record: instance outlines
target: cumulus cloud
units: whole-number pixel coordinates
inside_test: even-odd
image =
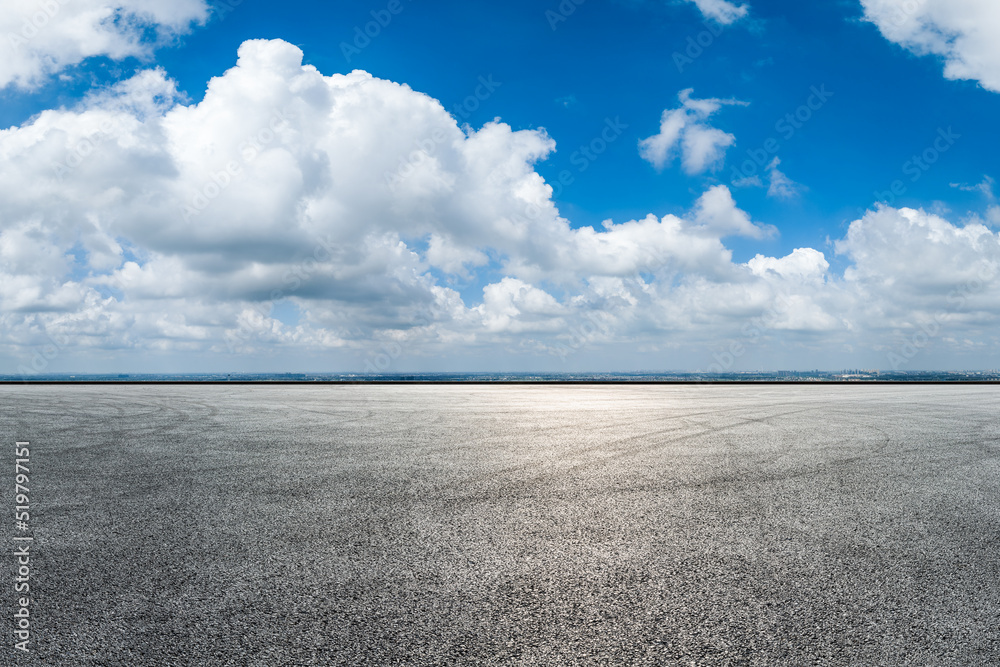
[[[782,258],[768,257],[758,254],[752,259],[747,264],[753,274],[761,277],[765,277],[772,273],[782,278],[808,282],[823,281],[830,266],[822,252],[809,248],[797,248],[789,255]]]
[[[749,11],[748,5],[744,4],[737,5],[726,0],[687,0],[697,6],[705,17],[716,21],[721,24],[726,25],[733,23],[746,16]]]
[[[897,352],[916,339],[923,345],[942,345],[956,352],[966,347],[955,342],[960,339],[974,340],[989,347],[998,343],[995,331],[1000,319],[1000,237],[981,224],[956,225],[936,215],[921,210],[880,207],[851,224],[845,239],[836,243],[837,252],[845,255],[853,263],[844,272],[845,283],[852,296],[852,320],[864,325],[872,340],[896,342],[887,346],[889,360],[894,367],[906,359]],[[973,359],[971,363],[982,363],[984,359]]]
[[[640,156],[658,169],[662,169],[679,154],[683,169],[691,175],[720,168],[724,160],[726,149],[736,141],[733,135],[708,125],[705,121],[724,105],[745,105],[746,103],[730,99],[696,99],[691,97],[694,89],[684,89],[678,95],[682,107],[664,110],[661,117],[659,133],[639,141]]]
[[[749,321],[759,341],[783,348],[821,332],[834,344],[845,343],[857,332],[908,321],[907,317],[937,305],[920,294],[937,294],[945,307],[949,288],[981,272],[989,275],[975,308],[983,322],[995,316],[997,237],[981,225],[958,226],[925,212],[882,208],[853,223],[837,249],[851,266],[836,276],[822,252],[803,247],[782,258],[759,254],[747,262],[735,262],[727,238],[772,239],[777,231],[740,209],[726,185],[709,187],[683,212],[580,227],[563,218],[552,200],[552,189],[534,168],[556,148],[543,130],[515,130],[497,119],[478,128],[461,126],[436,99],[361,71],[326,76],[302,62],[302,52],[286,42],[259,40],[241,45],[236,66],[211,81],[201,103],[187,105],[165,72],[150,69],[72,108],[45,111],[23,125],[0,131],[0,352],[12,371],[29,365],[46,345],[57,344],[67,360],[130,354],[274,355],[287,351],[332,357],[340,368],[360,368],[371,349],[448,359],[459,353],[541,355],[557,364],[585,346],[604,345],[691,361],[691,353],[744,335]],[[706,117],[724,101],[691,99],[682,97],[686,110]],[[297,317],[280,320],[281,303],[290,305]],[[646,367],[662,366],[667,357],[656,356]]]
[[[630,278],[643,272],[672,275],[691,270],[718,278],[735,270],[721,237],[733,235],[760,237],[771,232],[740,211],[723,185],[706,192],[688,217],[668,216],[575,229],[555,210],[550,188],[532,167],[554,149],[554,141],[542,131],[515,131],[499,121],[466,130],[433,98],[362,72],[327,77],[302,62],[302,51],[282,41],[249,41],[240,48],[236,67],[212,80],[201,103],[185,106],[163,70],[149,70],[85,100],[79,108],[46,111],[25,125],[0,132],[2,192],[6,206],[0,216],[0,238],[6,255],[2,311],[23,316],[24,331],[35,330],[43,320],[55,327],[56,314],[86,303],[93,345],[217,348],[252,327],[252,343],[344,346],[348,340],[383,336],[389,329],[413,329],[438,340],[484,332],[545,330],[562,307],[532,281],[544,281],[580,292],[603,277]],[[434,270],[470,279],[480,269],[504,274],[484,288],[482,304],[466,306],[453,289],[436,284]],[[294,328],[270,319],[271,304],[280,299],[295,300],[303,316]],[[424,311],[434,316],[424,327],[406,327]]]
[[[737,208],[730,191],[723,184],[711,187],[696,203],[695,210],[695,220],[705,229],[719,236],[737,235],[758,239],[775,235],[777,231],[773,226],[756,224],[751,221],[749,215]]]
[[[1000,44],[995,37],[1000,31],[1000,5],[992,0],[861,0],[866,20],[875,24],[885,38],[919,55],[933,54],[944,59],[944,75],[950,79],[969,79],[978,81],[982,86],[995,92],[1000,92]]]
[[[488,285],[484,289],[483,303],[474,309],[483,319],[483,324],[488,332],[520,333],[533,330],[556,330],[566,326],[558,317],[566,310],[553,296],[542,290],[515,278],[505,277],[500,282]]]
[[[91,57],[104,56],[116,60],[132,57],[147,58],[154,48],[189,31],[193,25],[202,24],[209,18],[209,8],[205,0],[174,0],[170,2],[159,2],[148,0],[119,0],[113,3],[102,0],[45,0],[38,2],[25,2],[17,0],[0,0],[0,35],[4,35],[0,53],[0,89],[11,85],[21,88],[33,88],[48,78]]]
[[[864,284],[868,290],[882,290],[887,298],[891,291],[901,305],[933,304],[944,307],[944,295],[958,287],[984,277],[992,281],[1000,267],[1000,236],[982,224],[972,223],[962,226],[956,225],[938,215],[910,208],[896,209],[882,206],[851,223],[845,238],[835,244],[837,251],[848,256],[853,264],[844,272],[847,280]]]

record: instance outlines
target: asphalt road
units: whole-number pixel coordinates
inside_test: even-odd
[[[8,519],[0,522],[8,583],[0,582],[0,606],[7,625],[0,664],[61,666],[506,664],[513,665],[1000,665],[1000,389],[980,386],[790,386],[0,386],[1,471]],[[13,650],[14,575],[13,472],[15,439],[31,441],[31,655]]]

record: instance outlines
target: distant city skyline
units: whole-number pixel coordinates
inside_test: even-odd
[[[288,2],[54,0],[9,6],[0,17],[0,375],[60,373],[258,373],[569,372],[803,370],[985,370],[1000,367],[1000,203],[995,182],[1000,151],[1000,6],[988,0],[849,0],[828,4],[786,0],[561,0],[480,5],[454,1]]]

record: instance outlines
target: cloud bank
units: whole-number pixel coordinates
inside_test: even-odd
[[[535,166],[556,148],[544,130],[515,130],[498,120],[478,128],[462,127],[434,98],[361,71],[327,76],[302,63],[302,51],[283,41],[256,40],[241,45],[236,66],[211,81],[202,102],[184,106],[166,72],[150,69],[73,109],[48,110],[0,136],[0,326],[5,336],[0,351],[9,368],[59,368],[58,359],[122,359],[134,355],[201,355],[223,366],[247,355],[303,354],[329,360],[332,369],[361,368],[374,359],[506,358],[536,360],[533,365],[586,364],[580,349],[626,349],[647,368],[708,366],[712,350],[736,340],[762,349],[851,350],[859,344],[884,355],[924,322],[944,318],[955,342],[940,337],[934,344],[965,350],[964,340],[989,341],[1000,310],[1000,238],[982,223],[959,225],[920,210],[880,208],[855,221],[834,248],[849,268],[836,274],[822,251],[802,247],[781,258],[760,253],[746,262],[735,261],[729,239],[764,242],[778,231],[741,211],[726,185],[709,186],[685,212],[579,228],[561,216]],[[725,103],[682,96],[685,130]],[[688,162],[705,165],[711,158],[692,149]],[[953,292],[976,284],[959,302]],[[49,366],[46,350],[58,351]]]

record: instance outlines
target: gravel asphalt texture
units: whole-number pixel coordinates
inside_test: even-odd
[[[490,665],[1000,665],[1000,388],[981,386],[717,386],[370,386],[14,386],[0,386],[1,471],[8,518],[0,526],[8,583],[0,583],[0,608],[6,620],[0,665],[84,666]],[[32,653],[26,656],[12,649],[14,440],[31,441]]]

